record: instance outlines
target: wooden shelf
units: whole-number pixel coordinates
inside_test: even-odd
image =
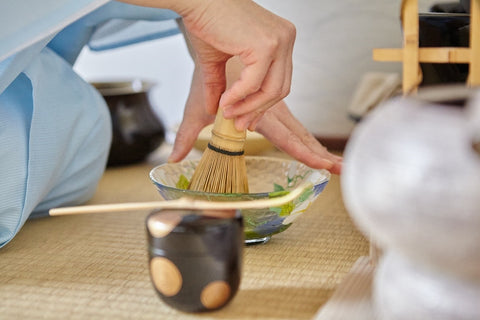
[[[401,13],[403,32],[403,48],[395,48],[373,49],[373,60],[378,61],[403,62],[402,83],[402,90],[404,94],[408,94],[415,93],[422,80],[422,73],[420,67],[420,63],[462,63],[469,64],[469,76],[467,81],[467,85],[472,86],[480,86],[480,0],[471,0],[470,25],[470,48],[452,47],[439,47],[419,48],[419,41],[418,0],[402,0]]]

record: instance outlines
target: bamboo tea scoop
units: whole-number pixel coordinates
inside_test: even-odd
[[[241,201],[212,201],[200,200],[186,197],[175,200],[162,201],[107,204],[91,205],[67,207],[53,208],[49,210],[49,215],[53,216],[82,214],[95,213],[122,212],[143,210],[168,209],[214,210],[225,210],[248,209],[264,208],[273,207],[277,207],[292,201],[300,196],[306,190],[312,187],[312,183],[307,183],[299,186],[285,195],[273,198]]]

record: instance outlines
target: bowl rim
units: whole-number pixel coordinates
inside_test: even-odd
[[[221,196],[238,196],[263,197],[267,196],[273,192],[242,193],[235,193],[229,194],[198,191],[193,190],[181,189],[174,187],[168,186],[157,181],[153,176],[154,171],[155,171],[161,167],[173,164],[179,164],[183,162],[190,161],[199,161],[200,158],[196,159],[185,159],[179,162],[175,163],[165,163],[158,165],[151,169],[149,173],[149,177],[152,183],[156,185],[162,186],[168,190],[173,190],[194,195]],[[324,175],[322,180],[318,183],[312,184],[312,189],[317,187],[330,181],[331,174],[328,170],[324,169],[318,169],[312,168],[301,162],[295,159],[284,158],[280,158],[268,156],[245,156],[246,160],[251,159],[255,160],[256,159],[269,160],[279,162],[295,162],[304,166],[310,169],[321,173]]]

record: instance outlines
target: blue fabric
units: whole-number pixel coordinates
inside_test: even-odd
[[[95,10],[110,0],[6,0],[0,1],[0,61],[16,53],[45,38],[55,34],[73,22]]]
[[[60,32],[48,45],[51,48],[69,62],[73,63],[86,43],[94,50],[105,50],[171,35],[178,33],[179,30],[175,20],[178,16],[175,12],[168,10],[135,6],[118,2],[110,2],[88,15],[73,23]],[[136,26],[140,24],[140,28]]]
[[[8,86],[21,72],[43,49],[49,41],[54,36],[52,35],[47,37],[23,50],[10,56],[3,61],[0,62],[0,95]]]
[[[117,48],[123,46],[134,44],[139,42],[152,40],[175,35],[180,33],[177,23],[173,20],[155,21],[133,21],[121,19],[117,19],[104,24],[94,32],[88,44],[89,48],[93,51],[99,51]],[[108,32],[108,36],[104,35]],[[111,33],[114,29],[115,31]]]
[[[106,163],[111,136],[111,130],[108,112],[102,97],[71,70],[71,66],[46,47],[18,76],[0,97],[0,136],[1,154],[0,158],[2,181],[0,188],[0,246],[6,244],[18,231],[32,212],[43,212],[53,206],[68,204],[78,204],[85,201],[92,196]]]
[[[110,2],[104,5],[105,0],[17,0],[0,2],[0,84],[0,185],[0,248],[9,242],[21,228],[28,218],[45,214],[51,207],[80,204],[91,197],[105,168],[111,139],[111,122],[107,107],[102,97],[72,70],[72,65],[83,47],[89,43],[98,50],[106,49],[173,34],[179,32],[173,20],[179,16],[170,11],[133,6],[116,2]],[[140,27],[136,20],[148,20],[151,27]],[[18,14],[15,18],[3,16],[5,14]],[[4,25],[10,21],[12,26]],[[39,9],[35,16],[35,8]]]

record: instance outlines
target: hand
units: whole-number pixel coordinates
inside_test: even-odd
[[[274,144],[278,148],[291,156],[297,160],[313,168],[326,169],[335,174],[340,174],[342,167],[342,158],[329,152],[293,115],[289,110],[284,101],[282,100],[264,113],[257,123],[256,131],[262,134]],[[172,153],[169,158],[169,162],[177,162],[183,159],[192,148],[200,131],[207,125],[213,122],[215,116],[206,114],[203,104],[198,102],[202,100],[203,91],[201,89],[198,71],[196,68],[192,82],[192,86],[185,109],[184,118],[178,130]]]
[[[256,130],[268,139],[278,148],[299,161],[313,168],[326,169],[335,174],[341,174],[342,158],[331,153],[294,117],[283,100],[275,105],[264,112],[262,117],[257,118],[250,126],[252,130]],[[185,108],[183,120],[177,132],[173,150],[168,160],[170,162],[177,162],[183,159],[192,149],[200,131],[207,125],[214,121],[215,116],[208,112],[205,106],[204,91],[201,86],[204,84],[200,69],[196,66],[194,70],[190,92]],[[236,80],[243,67],[238,59],[234,57],[228,61],[226,76],[229,84]]]
[[[177,162],[185,158],[192,148],[197,138],[200,131],[206,126],[214,121],[216,115],[209,114],[205,107],[204,91],[202,85],[201,76],[199,68],[195,67],[192,78],[192,81],[189,95],[186,102],[183,119],[177,131],[175,141],[172,152],[168,159],[168,162]]]
[[[256,131],[262,134],[278,148],[294,158],[312,168],[322,169],[326,169],[335,174],[341,174],[342,164],[342,157],[330,153],[292,114],[283,100],[265,112],[263,116],[257,123]]]
[[[294,25],[249,0],[122,0],[131,4],[172,9],[181,15],[193,47],[203,87],[207,111],[212,114],[219,106],[225,109],[223,114],[227,118],[234,118],[237,129],[244,130],[261,117],[262,113],[286,96],[290,89],[292,70],[292,54],[296,31]],[[225,63],[231,56],[238,56],[244,67],[237,81],[225,92]]]
[[[212,16],[205,15],[203,20],[193,19],[188,16],[184,16],[183,20],[196,55],[195,59],[197,64],[202,71],[205,94],[207,111],[213,114],[218,104],[224,108],[224,117],[229,118],[234,118],[237,129],[244,130],[261,117],[262,113],[286,96],[289,92],[290,88],[292,68],[292,54],[295,35],[295,29],[292,24],[250,1],[213,1],[208,8],[216,14]],[[237,80],[223,93],[225,89],[225,63],[232,56],[237,56],[243,68]],[[221,96],[220,101],[216,100]]]

